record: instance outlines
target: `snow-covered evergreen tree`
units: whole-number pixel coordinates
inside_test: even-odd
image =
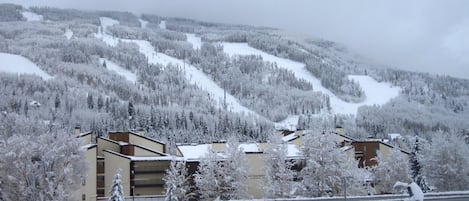
[[[378,194],[387,194],[393,192],[393,185],[398,181],[405,182],[409,181],[408,169],[409,165],[408,162],[408,158],[399,150],[395,148],[387,157],[382,152],[378,151],[376,159],[379,164],[373,168],[373,172],[375,183],[375,189]]]
[[[410,154],[409,165],[410,165],[409,170],[409,171],[411,178],[422,190],[424,192],[428,191],[429,189],[426,179],[424,175],[423,162],[424,158],[423,157],[423,151],[424,149],[422,139],[416,136],[415,141]]]
[[[198,169],[194,176],[196,186],[199,198],[199,199],[204,200],[214,200],[220,197],[220,192],[222,192],[223,187],[220,182],[223,175],[222,167],[220,159],[214,151],[210,149],[208,153],[204,159],[199,163]]]
[[[350,188],[349,193],[360,194],[365,190],[356,186],[358,184],[363,181],[361,171],[358,167],[357,162],[352,156],[343,152],[335,143],[335,137],[325,132],[319,132],[309,132],[305,135],[303,144],[301,150],[305,158],[304,168],[300,171],[301,181],[301,194],[304,196],[313,196],[340,195],[345,189],[343,187]]]
[[[287,144],[283,142],[279,135],[271,135],[269,138],[269,147],[264,151],[266,152],[265,171],[264,192],[267,197],[274,198],[286,198],[291,197],[294,189],[293,184],[293,180],[295,176],[295,172],[291,169],[294,164],[287,159],[288,149]]]
[[[237,137],[232,137],[228,140],[227,144],[226,153],[225,151],[226,158],[223,163],[224,176],[221,178],[223,183],[225,183],[220,186],[226,186],[222,194],[221,199],[242,199],[246,197],[247,193],[247,186],[246,182],[248,177],[247,162],[245,157],[245,153],[239,149],[239,143]]]
[[[8,137],[2,128],[0,131],[1,140],[0,141],[0,184],[2,188],[0,200],[10,201],[17,200],[36,200],[40,201],[49,200],[71,200],[74,192],[81,184],[81,178],[85,176],[86,168],[86,163],[78,140],[70,135],[61,135],[49,133],[34,135],[27,135],[19,134]]]
[[[121,173],[120,175],[121,170],[119,169],[117,169],[112,184],[110,194],[108,201],[123,201],[125,200],[123,186],[122,187]]]
[[[189,177],[185,161],[178,161],[175,159],[173,159],[170,164],[169,168],[166,172],[166,174],[163,180],[165,181],[165,191],[166,189],[165,197],[166,195],[165,201],[178,201],[189,200],[191,197],[191,186],[189,182]]]
[[[432,141],[430,146],[425,147],[426,151],[424,166],[425,171],[429,184],[435,186],[438,191],[450,191],[467,190],[469,185],[469,149],[463,138],[455,134],[439,132],[432,137]]]

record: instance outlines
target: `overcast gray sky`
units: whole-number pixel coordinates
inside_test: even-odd
[[[345,45],[356,52],[381,63],[411,70],[453,75],[459,77],[469,78],[469,1],[463,0],[326,0],[319,1],[313,0],[28,0],[0,0],[0,2],[13,2],[25,5],[47,5],[56,7],[95,10],[118,10],[139,13],[151,13],[163,16],[174,17],[183,17],[206,21],[267,26],[280,28],[293,33],[300,33],[335,41]]]

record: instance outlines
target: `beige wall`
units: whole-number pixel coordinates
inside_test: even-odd
[[[82,196],[84,193],[86,201],[96,201],[96,196],[97,198],[96,191],[96,155],[97,149],[98,148],[94,147],[93,148],[87,149],[84,155],[87,163],[87,171],[86,176],[83,178],[85,182],[83,185],[83,181],[80,181],[80,189],[74,194],[75,198],[74,200],[82,201]]]
[[[93,143],[92,141],[92,137],[93,135],[91,134],[90,134],[83,136],[79,137],[81,141],[81,144],[84,145]]]
[[[107,195],[110,191],[111,186],[117,169],[121,168],[121,178],[124,191],[124,195],[128,196],[129,194],[130,196],[130,159],[111,153],[107,151],[104,151],[105,165],[105,192]]]
[[[129,143],[134,144],[135,144],[149,148],[162,153],[165,153],[165,149],[164,145],[147,139],[143,137],[134,134],[130,134],[129,137]]]
[[[226,143],[212,143],[212,150],[213,150],[218,153],[225,152],[226,150]]]
[[[98,149],[97,152],[98,156],[103,156],[103,150],[110,150],[116,152],[120,152],[120,147],[118,143],[116,143],[106,140],[99,138],[97,138]]]
[[[160,155],[148,150],[142,148],[137,146],[135,146],[134,149],[134,156],[160,156]]]
[[[246,158],[248,166],[248,178],[247,182],[248,186],[248,195],[253,198],[260,198],[264,197],[264,194],[263,185],[262,185],[265,173],[265,157],[266,155],[262,153],[248,153],[247,155],[246,153]]]

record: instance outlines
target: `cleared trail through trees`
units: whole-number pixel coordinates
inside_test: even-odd
[[[366,95],[365,100],[359,103],[353,103],[345,102],[321,84],[321,80],[315,77],[305,68],[305,64],[287,59],[278,57],[267,53],[249,46],[247,43],[233,43],[223,42],[224,51],[231,56],[236,55],[260,55],[264,61],[275,63],[281,68],[287,69],[293,72],[297,78],[306,80],[312,84],[314,91],[319,91],[329,96],[332,109],[332,112],[336,114],[351,114],[355,115],[360,107],[364,105],[381,105],[387,103],[391,98],[398,97],[400,88],[395,87],[391,87],[391,85],[387,83],[381,83],[368,76],[355,75],[351,75],[347,78],[357,81],[359,83]]]
[[[113,19],[105,17],[100,17],[102,30],[94,35],[98,38],[103,40],[107,44],[111,46],[116,46],[120,42],[136,43],[139,47],[139,51],[146,56],[149,64],[160,64],[164,66],[171,64],[177,66],[182,69],[186,78],[189,82],[191,84],[195,85],[201,89],[208,92],[210,99],[213,100],[218,108],[223,108],[229,111],[243,114],[257,118],[266,119],[252,110],[241,105],[235,97],[228,93],[204,73],[193,66],[180,59],[178,59],[160,52],[156,52],[154,48],[149,41],[141,40],[122,39],[111,36],[106,33],[106,27],[120,23]],[[193,36],[194,40],[197,37]]]

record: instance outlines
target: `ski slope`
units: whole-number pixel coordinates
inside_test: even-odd
[[[101,39],[110,46],[115,46],[119,41],[122,42],[134,43],[138,45],[140,52],[146,56],[149,64],[160,64],[165,66],[169,64],[180,66],[183,70],[185,76],[189,83],[198,86],[199,88],[208,92],[211,99],[215,101],[218,108],[224,108],[224,104],[226,100],[226,110],[260,118],[264,118],[255,112],[241,105],[235,97],[227,93],[205,74],[194,66],[187,64],[183,61],[160,52],[156,52],[154,48],[149,41],[141,40],[120,39],[106,34],[107,27],[119,23],[117,20],[104,17],[100,17],[102,29],[103,30],[94,36]]]
[[[102,40],[104,42],[110,46],[114,47],[118,45],[119,39],[112,36],[106,33],[107,31],[107,27],[119,24],[119,21],[106,17],[100,17],[101,27],[102,28],[98,29],[98,33],[95,33],[95,37]]]
[[[73,30],[67,29],[64,34],[64,36],[68,39],[66,40],[70,40],[73,36],[74,33],[71,31]]]
[[[26,74],[33,74],[39,76],[45,80],[51,79],[53,77],[48,74],[42,70],[35,64],[31,61],[23,56],[5,53],[0,53],[0,71],[9,73]]]
[[[162,20],[159,25],[159,28],[162,29],[166,29],[166,21]]]
[[[27,11],[22,11],[21,13],[26,20],[29,21],[41,21],[43,20],[43,16],[41,15],[39,15],[35,13]]]
[[[200,49],[202,44],[201,38],[200,37],[196,37],[195,34],[186,34],[187,40],[190,44],[191,43],[194,49]]]
[[[400,89],[396,87],[392,87],[389,83],[380,83],[368,76],[349,76],[349,79],[357,80],[364,92],[366,97],[364,101],[359,103],[349,103],[342,100],[326,88],[322,86],[321,81],[315,77],[305,68],[305,64],[287,59],[278,57],[264,52],[260,50],[251,47],[246,43],[233,43],[223,42],[224,51],[231,56],[236,55],[260,55],[263,59],[265,61],[277,63],[278,67],[287,69],[293,72],[297,78],[306,80],[312,84],[314,91],[319,91],[329,96],[332,109],[332,112],[336,114],[350,114],[355,115],[360,107],[364,105],[381,105],[387,102],[392,98],[397,97]]]
[[[141,24],[141,27],[142,29],[147,27],[147,25],[149,22],[142,19],[138,19]]]
[[[119,75],[124,77],[125,78],[130,82],[135,83],[137,82],[137,75],[126,69],[120,66],[113,62],[103,58],[101,58],[100,57],[99,62],[102,66],[103,62],[106,62],[106,68],[112,71],[113,71]]]

